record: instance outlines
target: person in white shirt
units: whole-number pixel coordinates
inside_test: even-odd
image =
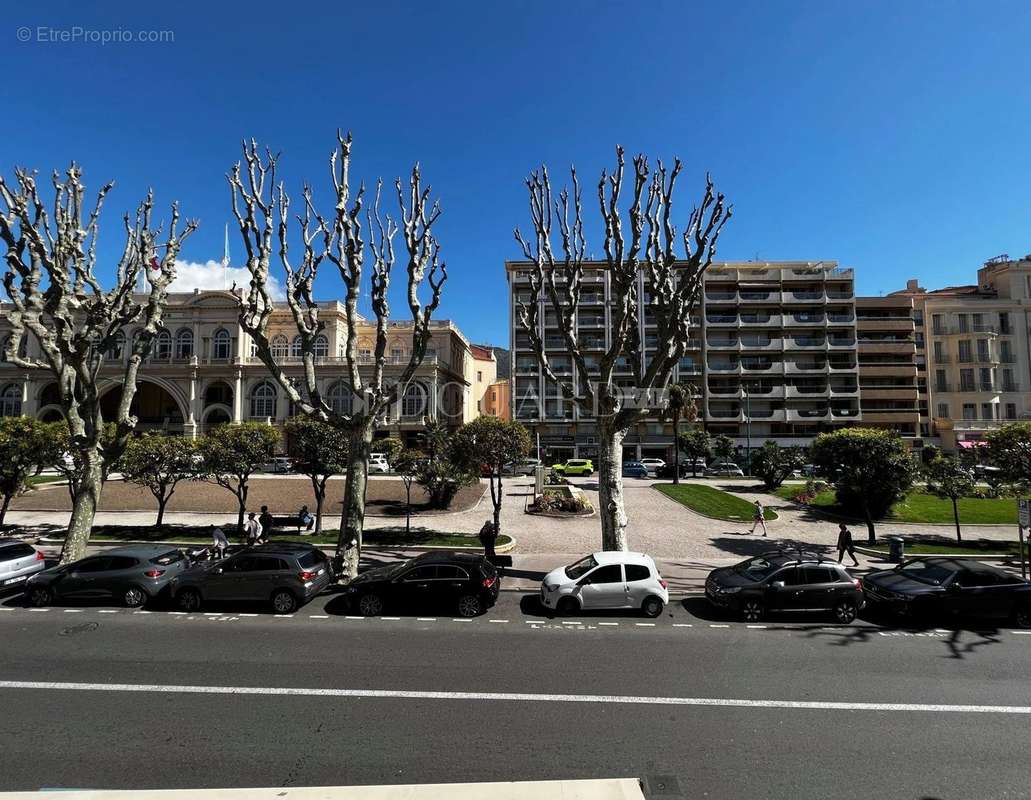
[[[247,521],[244,526],[244,529],[247,545],[252,547],[257,541],[261,534],[261,525],[257,519],[255,512],[249,512]]]
[[[753,518],[753,526],[749,533],[754,533],[757,526],[761,526],[764,538],[767,534],[767,528],[765,518],[765,512],[761,501],[757,500],[754,503],[755,508]]]

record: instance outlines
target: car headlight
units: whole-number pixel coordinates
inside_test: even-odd
[[[737,593],[741,591],[741,586],[732,586],[730,587],[722,587],[722,593],[728,594],[732,594]]]
[[[559,588],[559,584],[550,585],[546,583],[544,585],[545,590],[549,593],[551,593],[555,591]]]

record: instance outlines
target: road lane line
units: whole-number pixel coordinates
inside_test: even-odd
[[[99,613],[106,614],[113,614],[118,613],[120,612],[116,609],[101,609],[100,608]]]
[[[347,615],[346,614],[345,619],[352,620],[363,620],[367,618],[363,616]]]
[[[582,625],[585,624],[581,621],[563,621],[562,624],[565,625]]]
[[[578,703],[791,709],[800,710],[935,713],[966,713],[1031,715],[1031,706],[895,703],[698,697],[482,692],[282,687],[178,685],[69,682],[22,681],[0,681],[0,689],[23,690],[180,694],[293,696],[459,701],[503,701],[545,703]]]
[[[64,613],[82,613],[82,609],[63,609]]]
[[[510,621],[506,619],[492,619],[488,622],[495,623],[507,623]]]
[[[31,608],[30,611],[44,613],[49,611],[51,609],[45,608]]]
[[[328,619],[330,615],[309,615],[309,618],[314,619]]]
[[[728,628],[731,626],[728,624],[710,624],[709,627],[712,628]]]
[[[1031,635],[1031,630],[1011,630],[1010,633],[1011,633],[1019,635]]]
[[[274,618],[279,618],[292,619],[294,615],[290,614],[276,614],[275,613]]]
[[[599,622],[598,625],[603,626],[618,626],[619,624],[620,623],[612,622]]]
[[[244,617],[255,617],[260,616],[256,613],[241,613],[237,616]]]
[[[16,610],[12,607],[6,607],[0,606],[0,611],[6,611],[4,612]]]
[[[763,630],[767,629],[768,625],[747,625],[747,629]]]
[[[648,627],[654,627],[655,623],[642,622],[638,622],[634,624],[637,626]]]
[[[417,621],[424,621],[435,622],[437,618],[417,618]]]
[[[471,619],[463,618],[452,618],[451,620],[452,622],[467,623],[471,623],[472,621]]]
[[[400,621],[401,617],[391,616],[382,616],[378,618],[382,620],[395,621]]]
[[[681,623],[675,623],[674,622],[673,627],[693,627],[693,624]]]

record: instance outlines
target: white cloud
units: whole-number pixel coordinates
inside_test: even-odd
[[[208,290],[231,289],[234,283],[245,292],[249,291],[250,277],[246,268],[227,267],[224,271],[221,262],[212,260],[202,263],[177,260],[177,277],[170,286],[169,291],[188,293],[195,289]],[[269,291],[275,301],[285,300],[285,291],[275,276],[270,275],[268,282]]]

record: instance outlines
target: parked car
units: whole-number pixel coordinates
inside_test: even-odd
[[[831,612],[839,623],[851,623],[865,604],[862,581],[852,576],[837,562],[809,552],[773,550],[731,566],[713,570],[707,577],[705,587],[706,598],[715,606],[738,613],[748,622],[759,621],[769,613],[813,611]]]
[[[655,474],[659,468],[662,468],[666,466],[666,462],[662,459],[658,458],[641,458],[640,463],[644,465],[650,474]]]
[[[534,458],[528,458],[505,465],[504,474],[509,475],[533,475],[537,467],[542,463],[540,459]]]
[[[568,566],[555,569],[544,578],[540,590],[540,599],[545,608],[554,610],[561,614],[572,614],[584,610],[621,609],[640,609],[647,617],[658,617],[669,600],[667,582],[662,579],[652,558],[642,553],[615,551],[604,551],[592,554]]]
[[[368,469],[369,473],[387,473],[391,470],[385,453],[371,453],[369,460],[369,465]]]
[[[622,477],[645,478],[649,477],[649,473],[647,468],[642,462],[636,461],[624,461],[622,468]]]
[[[21,540],[10,538],[0,538],[0,590],[10,589],[27,581],[30,576],[45,569],[45,562],[43,553],[37,550],[31,545]]]
[[[710,467],[705,470],[705,475],[715,477],[743,477],[744,474],[740,467],[734,462],[725,461],[723,462],[714,462]]]
[[[594,471],[593,462],[589,459],[569,459],[563,464],[555,464],[551,467],[556,473],[568,476],[581,475],[590,476]]]
[[[46,606],[58,601],[78,599],[114,599],[129,608],[141,607],[151,600],[166,593],[172,581],[181,575],[192,563],[182,550],[170,548],[166,545],[134,545],[107,550],[72,563],[46,569],[31,576],[26,583],[25,594],[29,603],[34,606]]]
[[[940,557],[907,560],[892,569],[870,573],[863,582],[866,597],[872,608],[881,608],[897,613],[918,618],[959,617],[1011,619],[1018,627],[1031,628],[1031,584],[1004,570],[981,562]]]
[[[661,479],[672,479],[676,468],[675,464],[670,463],[656,469],[655,472],[655,477]],[[692,476],[692,471],[690,463],[681,462],[679,466],[679,476],[683,478]],[[704,474],[704,467],[697,471]]]
[[[272,460],[264,465],[262,469],[265,472],[270,472],[280,474],[292,472],[294,468],[293,460],[286,456],[274,456]]]
[[[268,603],[277,614],[290,614],[319,594],[333,579],[332,567],[322,550],[305,543],[278,543],[274,542],[244,550],[221,561],[199,564],[178,576],[171,586],[173,598],[180,611],[197,612],[208,603]]]
[[[374,568],[360,574],[348,584],[347,592],[350,605],[366,616],[378,616],[388,609],[396,607],[421,610],[435,607],[454,608],[461,617],[474,617],[483,613],[496,602],[500,589],[500,579],[494,566],[482,556],[470,553],[448,552],[430,552],[407,560],[399,564]]]

